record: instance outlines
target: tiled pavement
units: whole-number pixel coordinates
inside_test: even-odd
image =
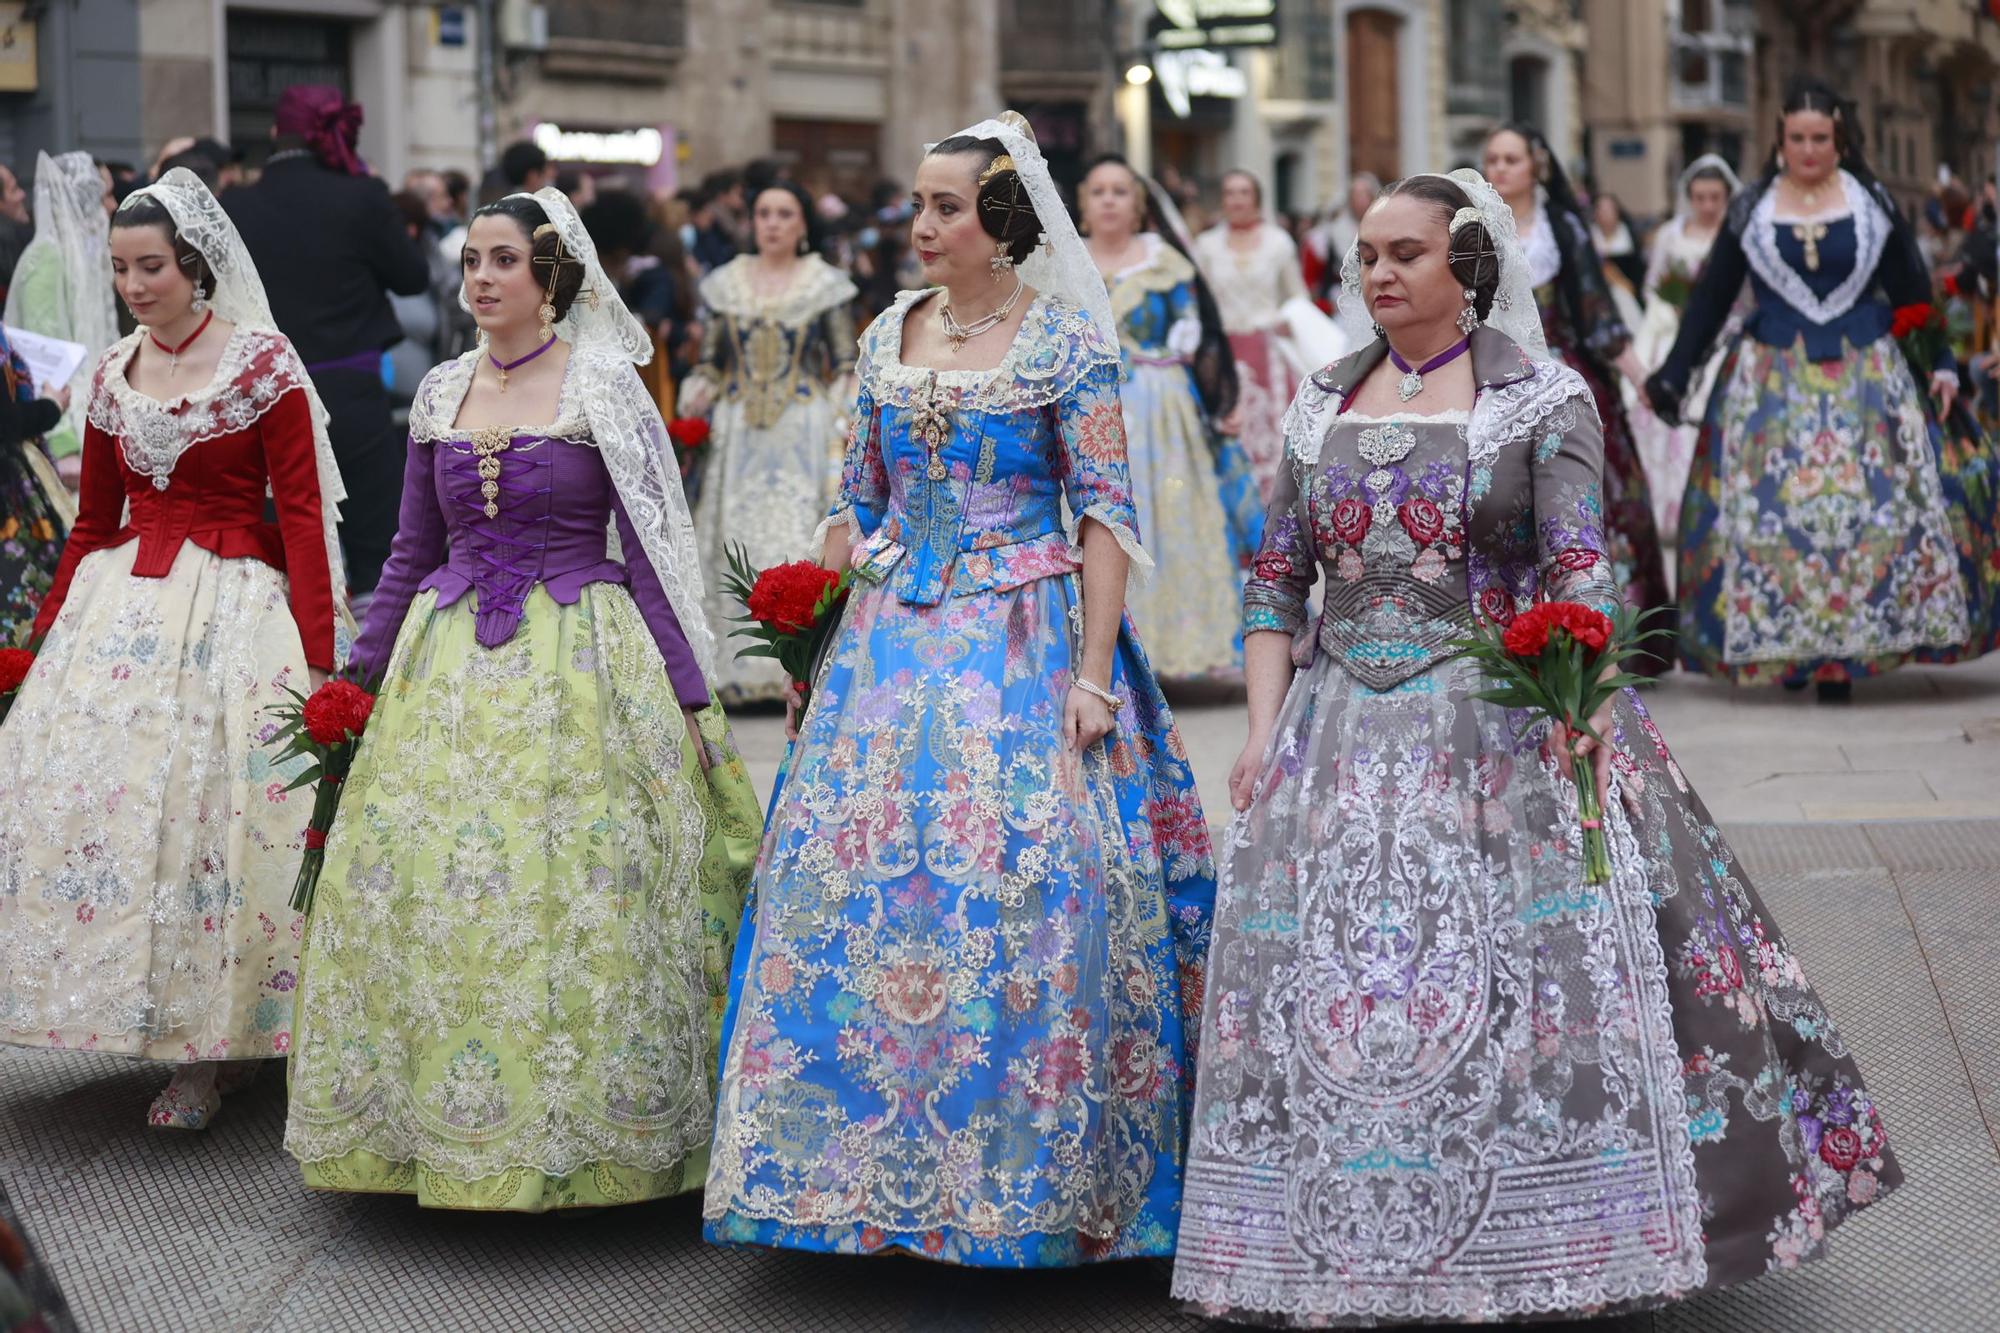
[[[233,1100],[206,1136],[166,1136],[140,1125],[161,1073],[106,1057],[0,1053],[0,1172],[88,1330],[596,1330],[1199,1330],[1204,1325],[1169,1306],[1163,1267],[1134,1263],[1075,1273],[985,1274],[891,1259],[869,1261],[711,1249],[699,1243],[696,1208],[689,1199],[568,1219],[423,1213],[400,1199],[308,1195],[279,1146],[283,1092],[277,1077]],[[1677,680],[1652,705],[1689,774],[1721,819],[1854,1047],[1896,1137],[1910,1184],[1839,1231],[1830,1260],[1620,1325],[1653,1333],[1806,1330],[1816,1333],[1986,1333],[2000,1321],[2000,857],[2000,818],[1937,819],[2000,801],[2000,669],[1983,666],[1951,673],[1907,672],[1863,690],[1851,709],[1821,709],[1793,695],[1740,696]],[[1207,789],[1240,742],[1240,711],[1226,706],[1184,709],[1184,725]],[[771,722],[744,725],[744,744],[764,784],[777,755]],[[1792,775],[1848,772],[1850,810]]]

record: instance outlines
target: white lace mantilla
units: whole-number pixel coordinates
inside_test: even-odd
[[[1005,357],[995,368],[980,370],[935,370],[907,365],[902,361],[903,325],[917,303],[931,293],[929,289],[902,291],[864,334],[859,372],[861,383],[878,404],[908,407],[916,396],[925,393],[933,375],[954,409],[1007,415],[1039,409],[1070,395],[1092,367],[1121,362],[1118,348],[1081,309],[1045,293],[1036,294]]]
[[[711,311],[746,320],[768,319],[787,326],[805,325],[832,308],[854,300],[859,291],[849,276],[815,254],[798,260],[798,269],[784,290],[772,297],[758,293],[752,280],[756,259],[741,255],[707,276],[700,285],[701,300]]]
[[[1871,284],[1894,225],[1866,187],[1843,169],[1838,176],[1856,229],[1857,254],[1853,271],[1823,299],[1815,294],[1801,273],[1784,259],[1777,246],[1778,228],[1801,224],[1775,218],[1775,190],[1767,190],[1752,211],[1742,242],[1748,266],[1791,307],[1816,324],[1825,325],[1846,316]],[[1824,218],[1813,221],[1823,223],[1838,219]]]
[[[1567,435],[1573,426],[1578,403],[1593,414],[1596,410],[1587,384],[1577,372],[1560,362],[1529,362],[1531,372],[1526,378],[1480,393],[1472,411],[1468,433],[1468,463],[1474,467],[1490,464],[1504,447],[1542,434]]]

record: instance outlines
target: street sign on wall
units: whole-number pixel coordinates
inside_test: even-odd
[[[1154,18],[1150,25],[1154,42],[1162,51],[1275,45],[1278,35],[1277,13],[1279,0],[1153,0]]]

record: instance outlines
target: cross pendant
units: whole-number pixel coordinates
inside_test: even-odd
[[[1793,226],[1793,235],[1804,245],[1804,261],[1809,272],[1817,272],[1820,267],[1820,257],[1817,242],[1828,235],[1827,227],[1823,223],[1809,222]]]
[[[508,384],[508,373],[506,369],[502,368],[497,371],[498,379],[498,387],[500,392],[506,392]]]

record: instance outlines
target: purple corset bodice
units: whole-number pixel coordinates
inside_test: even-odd
[[[564,440],[522,435],[490,455],[489,467],[498,466],[497,495],[486,499],[476,444],[445,441],[434,447],[432,481],[447,524],[448,560],[419,584],[418,591],[437,589],[439,607],[451,605],[473,589],[480,591],[476,624],[478,641],[489,648],[507,642],[517,628],[528,592],[539,582],[561,604],[575,603],[584,585],[595,582],[627,583],[627,569],[605,553],[615,491],[596,449]]]
[[[707,690],[676,618],[597,450],[588,444],[524,433],[509,435],[473,432],[462,438],[410,442],[398,534],[349,663],[364,678],[385,665],[410,603],[418,592],[436,589],[439,609],[477,592],[476,639],[488,648],[509,642],[521,622],[527,597],[539,583],[557,603],[573,604],[590,583],[627,585],[661,652],[679,699],[688,707],[707,703]],[[626,564],[607,555],[607,532],[615,521]]]

